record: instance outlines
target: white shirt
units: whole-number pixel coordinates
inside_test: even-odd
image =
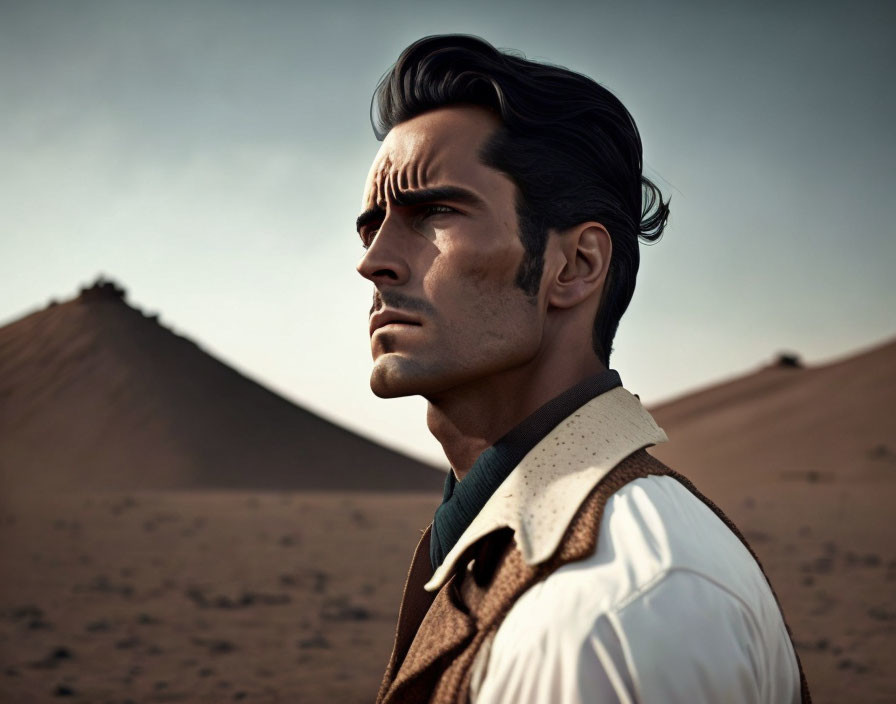
[[[705,504],[671,476],[636,479],[614,494],[604,508],[596,550],[589,559],[567,564],[524,593],[513,605],[492,639],[480,649],[473,667],[470,692],[472,704],[685,703],[791,703],[800,701],[799,676],[792,645],[773,595],[759,567],[739,540]],[[429,590],[441,588],[468,545],[500,526],[513,528],[517,547],[528,564],[540,564],[554,553],[575,513],[597,482],[632,451],[667,439],[637,399],[620,386],[597,397],[563,421],[523,459],[478,514],[425,587]]]
[[[670,703],[788,703],[800,701],[798,670],[790,640],[768,584],[749,552],[708,507],[672,477],[650,477],[633,481],[615,494],[606,505],[596,551],[590,559],[565,565],[525,593],[509,611],[488,649],[481,650],[474,669],[470,700],[476,704]]]

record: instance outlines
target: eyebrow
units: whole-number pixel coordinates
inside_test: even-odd
[[[400,207],[411,207],[439,201],[450,201],[460,203],[474,207],[484,207],[485,203],[481,198],[472,192],[463,188],[454,186],[446,186],[444,187],[430,188],[399,192],[393,196],[393,203]],[[361,213],[356,220],[356,228],[358,232],[366,225],[383,218],[385,214],[385,207],[378,205]]]

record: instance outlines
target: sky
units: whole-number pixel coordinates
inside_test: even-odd
[[[748,2],[330,2],[79,1],[0,2],[0,326],[76,292],[102,274],[128,289],[128,301],[246,374],[302,405],[378,440],[444,467],[440,448],[427,432],[423,399],[380,400],[370,392],[367,321],[372,286],[354,271],[362,252],[354,227],[367,170],[379,146],[369,123],[370,98],[376,83],[406,45],[427,34],[467,33],[590,76],[614,92],[634,115],[644,142],[646,172],[671,199],[671,220],[660,243],[642,247],[638,288],[616,336],[612,361],[627,387],[649,404],[761,367],[785,349],[820,364],[896,335],[894,204],[896,46],[891,31],[896,15],[893,3]]]

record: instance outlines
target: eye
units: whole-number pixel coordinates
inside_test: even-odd
[[[362,230],[360,234],[362,248],[366,250],[370,247],[378,231],[378,227],[371,227]]]
[[[432,215],[454,213],[458,212],[453,208],[448,206],[442,205],[431,205],[425,207],[425,215]]]
[[[415,217],[415,226],[421,227],[424,221],[430,218],[445,215],[457,214],[459,211],[449,206],[438,204],[424,205],[417,210]]]

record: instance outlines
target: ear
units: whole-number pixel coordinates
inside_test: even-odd
[[[561,308],[571,308],[592,297],[599,299],[607,273],[612,252],[612,243],[609,233],[603,225],[593,221],[580,224],[554,234],[549,238],[548,247],[551,260],[555,265],[552,269],[547,301],[550,306]]]

